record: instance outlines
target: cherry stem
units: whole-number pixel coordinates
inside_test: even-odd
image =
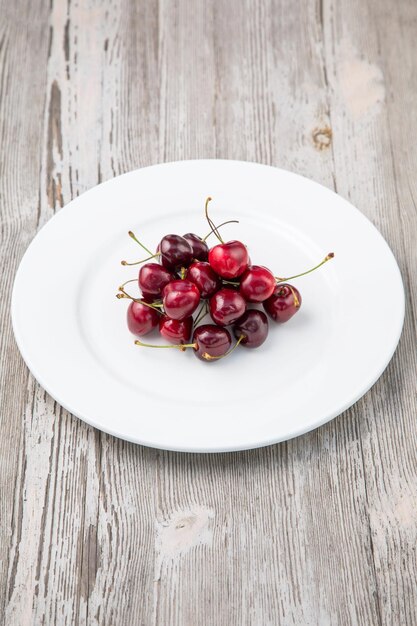
[[[138,279],[136,278],[134,279],[128,280],[122,284],[119,288],[119,291],[123,291],[124,288],[126,284],[133,282],[136,282],[137,284]]]
[[[241,284],[238,282],[234,281],[230,281],[223,279],[223,281],[222,282],[228,285],[240,286],[239,285]]]
[[[290,285],[288,285],[292,293],[294,302],[294,306],[297,308],[301,307],[300,306],[300,302],[298,298],[294,288]]]
[[[158,252],[151,256],[142,260],[140,260],[136,262],[128,262],[124,260],[120,261],[123,266],[132,266],[144,263],[145,262],[157,257],[162,253]]]
[[[139,241],[132,231],[129,231],[128,233],[129,237],[130,237],[139,245],[149,254],[152,255],[152,252],[143,244]]]
[[[207,197],[205,204],[205,215],[210,227],[216,236],[222,244],[224,243],[223,239],[222,239],[220,234],[218,231],[216,226],[209,216],[208,211],[208,206],[209,202],[213,199],[211,197]]]
[[[314,271],[319,268],[328,261],[335,257],[334,252],[330,252],[318,265],[306,271],[299,274],[284,278],[276,277],[278,276],[275,277],[278,283],[285,282],[308,274]]]
[[[180,277],[182,281],[183,279],[184,281],[186,274],[187,271],[185,267],[182,267],[180,271]]]
[[[204,302],[201,307],[194,321],[194,328],[199,324],[202,319],[208,314],[208,307],[207,302]]]
[[[239,220],[230,220],[226,221],[215,227],[218,229],[225,225],[233,223],[239,223]],[[209,236],[215,232],[213,228],[202,240],[204,243],[208,238]]]
[[[234,346],[227,352],[223,355],[217,356],[212,356],[207,353],[203,353],[202,356],[207,360],[218,360],[226,357],[230,355],[239,345],[244,338],[245,340],[245,335],[241,334]]]
[[[153,303],[149,303],[139,298],[135,298],[133,297],[124,290],[124,285],[123,285],[118,288],[121,293],[115,294],[118,299],[126,298],[144,305],[159,311],[159,309],[163,307],[163,304]]]
[[[139,346],[146,347],[162,349],[169,348],[173,348],[178,349],[184,352],[186,348],[192,348],[197,349],[197,345],[196,343],[188,344],[180,344],[160,345],[150,344],[142,342],[138,340],[137,339],[134,343]]]

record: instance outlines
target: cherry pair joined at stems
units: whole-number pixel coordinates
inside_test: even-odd
[[[206,361],[215,360],[228,355],[240,344],[249,348],[256,348],[263,344],[268,334],[268,322],[266,316],[262,311],[250,310],[245,313],[232,329],[237,340],[235,346],[231,349],[231,337],[229,331],[216,325],[206,324],[196,328],[193,335],[193,343],[184,343],[185,339],[191,333],[192,319],[189,318],[183,322],[178,322],[165,317],[161,318],[160,323],[161,334],[171,341],[174,345],[164,346],[149,344],[136,340],[135,344],[143,347],[166,348],[178,348],[182,350],[192,347],[197,357]],[[182,324],[181,329],[176,325]]]
[[[217,226],[213,224],[208,234],[203,239],[194,233],[188,233],[182,236],[171,234],[165,236],[158,245],[157,250],[154,254],[138,239],[132,231],[127,232],[129,236],[149,254],[148,258],[133,262],[121,261],[121,265],[138,265],[153,259],[160,258],[162,264],[169,270],[177,270],[181,267],[186,267],[192,260],[203,261],[207,261],[208,257],[209,249],[206,241],[211,234],[218,233],[218,229],[230,223],[238,223],[238,220],[228,220]]]
[[[159,321],[159,331],[162,336],[173,344],[183,344],[189,342],[193,328],[197,326],[207,313],[207,306],[205,302],[203,304],[195,319],[195,321],[191,316],[182,320],[172,319],[163,314]]]
[[[196,357],[204,361],[214,361],[229,355],[239,344],[243,338],[238,339],[235,345],[231,348],[232,341],[230,333],[226,329],[213,325],[208,324],[197,327],[193,334],[193,343],[176,345],[178,344],[160,346],[151,344],[146,344],[136,339],[135,344],[139,346],[157,348],[176,348],[183,351],[191,347]]]
[[[188,233],[183,236],[172,234],[167,235],[163,237],[158,247],[157,253],[159,253],[162,265],[169,270],[177,271],[181,268],[189,266],[194,259],[200,261],[207,261],[209,254],[209,249],[205,239],[202,239],[197,235],[193,233]],[[218,233],[218,228],[210,221],[211,230],[207,237],[213,232]]]

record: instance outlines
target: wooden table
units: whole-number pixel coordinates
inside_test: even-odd
[[[0,27],[0,147],[2,331],[1,342],[0,603],[5,625],[227,626],[260,625],[417,625],[417,498],[415,394],[417,138],[417,3],[412,0],[317,0],[177,1],[120,0],[3,0]],[[10,292],[19,260],[38,229],[67,202],[98,183],[129,170],[163,161],[203,157],[251,160],[286,168],[317,180],[350,200],[382,231],[400,263],[407,295],[407,313],[402,341],[389,367],[373,389],[354,407],[322,428],[292,441],[256,451],[214,455],[166,453],[129,444],[90,428],[58,406],[29,375],[14,343],[9,314]],[[39,291],[49,298],[48,287],[39,275]]]

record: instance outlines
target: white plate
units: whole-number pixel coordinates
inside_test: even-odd
[[[404,313],[404,294],[399,268],[388,246],[374,226],[357,209],[331,191],[300,176],[271,167],[242,162],[201,160],[165,164],[134,171],[98,186],[72,201],[42,228],[25,253],[15,279],[12,302],[12,316],[16,340],[25,361],[36,379],[63,407],[95,427],[130,441],[159,448],[187,451],[222,451],[255,448],[291,438],[327,422],[357,401],[379,377],[392,357],[401,333]],[[130,228],[153,250],[163,234],[193,232],[204,235],[208,230],[203,213],[204,199],[212,195],[211,215],[216,223],[235,218],[241,222],[223,228],[225,239],[238,239],[247,243],[253,263],[269,266],[279,276],[295,274],[315,264],[332,250],[336,258],[312,274],[294,281],[302,293],[303,306],[294,318],[280,327],[271,322],[268,340],[259,350],[238,349],[228,359],[208,364],[197,360],[191,351],[155,350],[136,347],[124,321],[128,302],[114,298],[118,284],[137,274],[137,268],[122,267],[119,260],[144,258],[141,250],[126,234]]]

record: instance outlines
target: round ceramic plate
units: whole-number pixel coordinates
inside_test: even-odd
[[[18,346],[34,377],[63,407],[91,425],[132,442],[170,450],[215,452],[253,448],[285,440],[320,426],[352,405],[374,384],[391,359],[401,334],[404,312],[404,294],[400,273],[392,252],[378,231],[356,208],[330,190],[297,175],[271,167],[246,162],[203,160],[164,164],[133,171],[98,186],[72,201],[42,228],[25,253],[15,279],[12,302],[13,325]],[[238,348],[229,358],[208,364],[197,360],[191,351],[155,350],[137,347],[125,324],[128,301],[114,298],[119,284],[137,275],[137,267],[121,267],[120,259],[143,259],[143,251],[126,234],[130,228],[152,250],[164,234],[194,232],[204,236],[208,229],[203,210],[206,196],[212,195],[211,214],[216,224],[232,218],[241,222],[223,227],[223,238],[245,241],[254,263],[270,267],[279,277],[296,274],[316,264],[331,250],[336,257],[317,271],[294,282],[302,294],[303,304],[296,316],[283,326],[271,322],[268,340],[257,350]],[[147,336],[147,341],[160,342],[157,333]]]

